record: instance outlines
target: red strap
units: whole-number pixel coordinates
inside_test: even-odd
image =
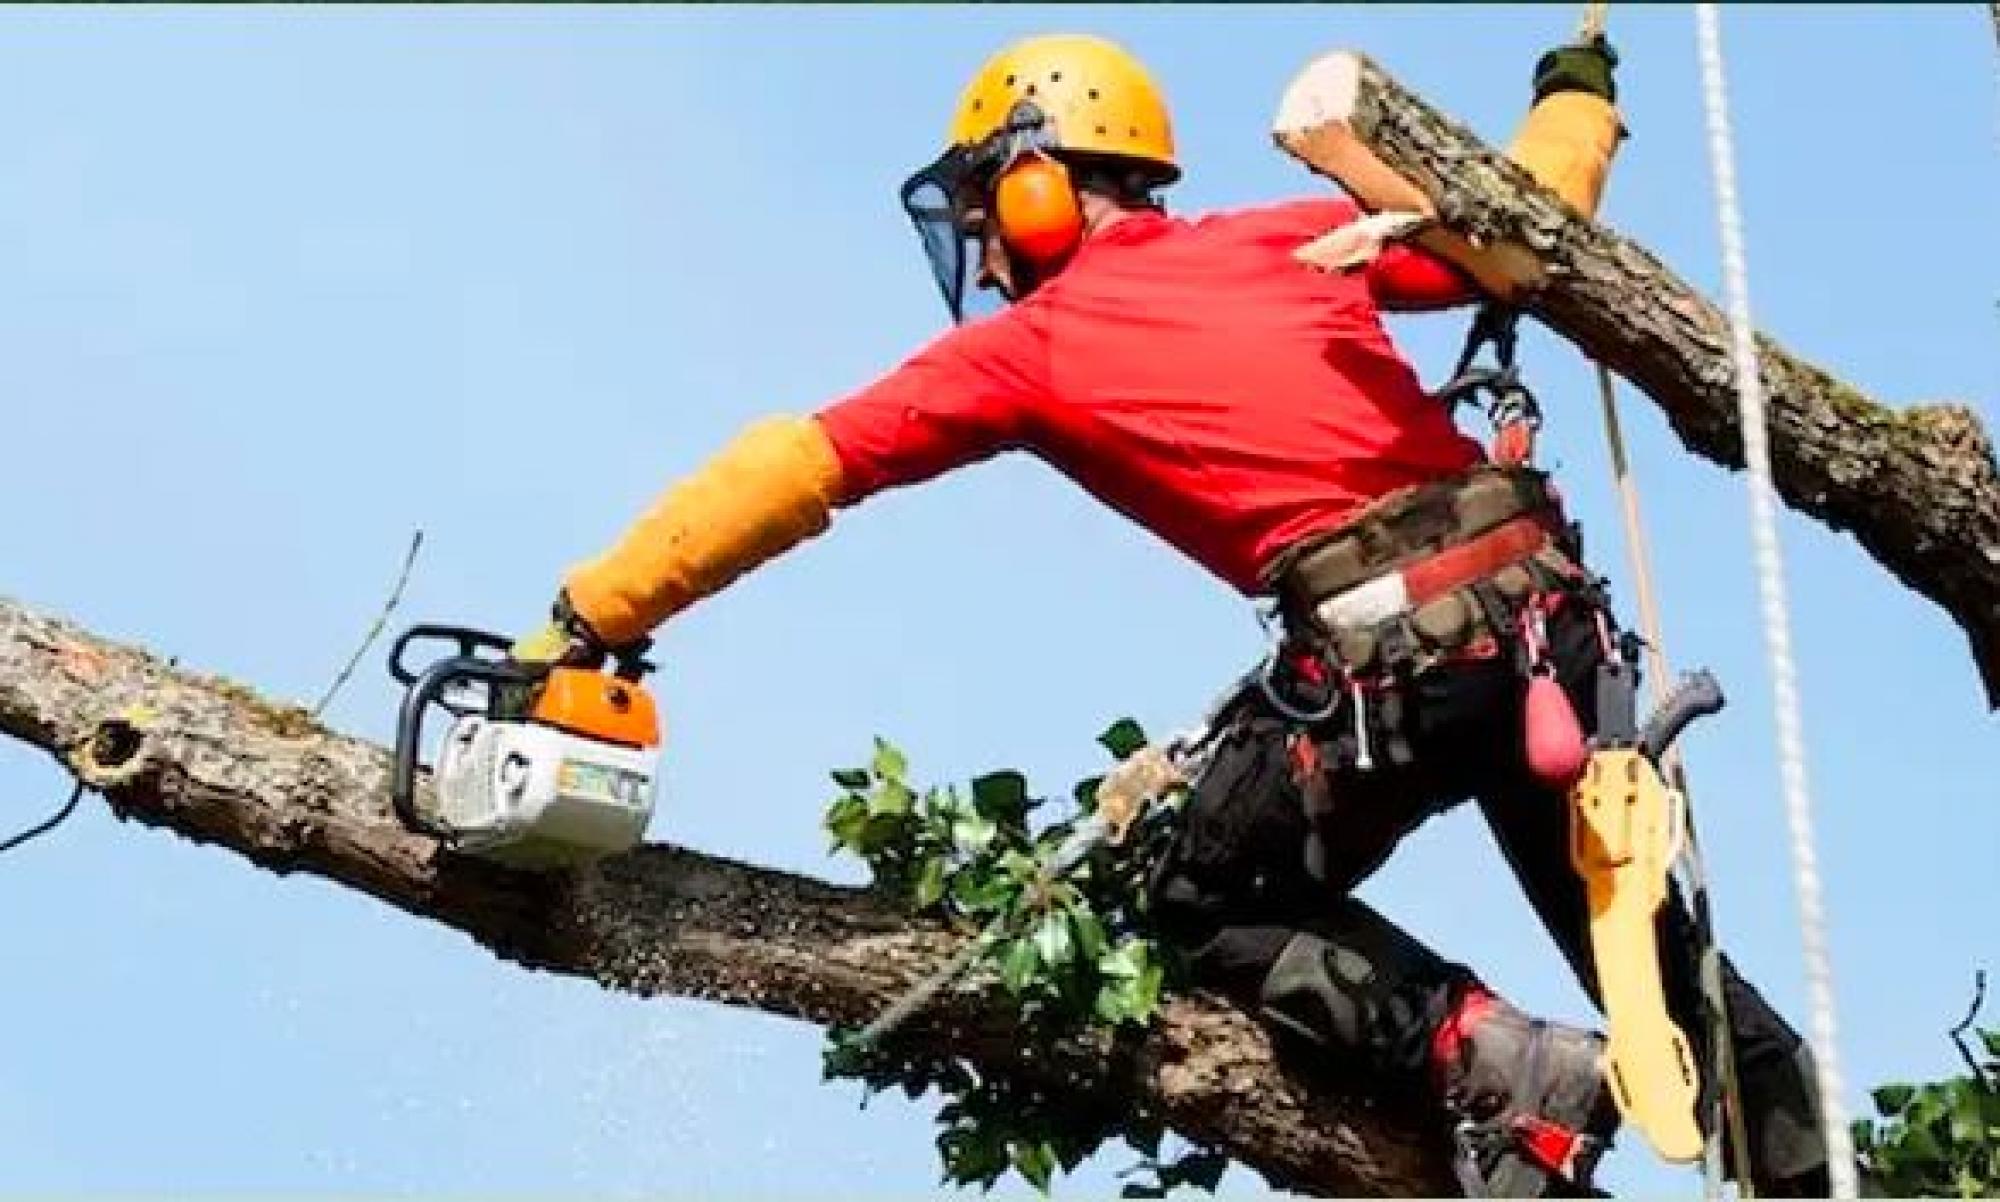
[[[1312,779],[1322,771],[1323,763],[1317,744],[1302,731],[1292,738],[1289,749],[1294,771],[1300,780]]]
[[[1544,1169],[1568,1179],[1572,1178],[1576,1156],[1582,1140],[1577,1132],[1561,1124],[1534,1115],[1517,1115],[1512,1121],[1513,1132],[1524,1152]]]
[[[1433,1034],[1430,1050],[1431,1066],[1441,1082],[1447,1079],[1459,1062],[1461,1044],[1497,1003],[1496,996],[1476,981],[1466,984],[1452,1008]]]
[[[1444,594],[1469,584],[1534,553],[1547,543],[1550,534],[1540,517],[1527,515],[1506,522],[1467,542],[1447,548],[1402,570],[1411,607],[1420,606]]]

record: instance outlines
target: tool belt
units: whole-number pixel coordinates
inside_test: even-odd
[[[1445,659],[1491,653],[1505,639],[1522,604],[1534,594],[1582,591],[1591,583],[1581,567],[1577,529],[1565,521],[1558,496],[1544,474],[1529,467],[1481,465],[1460,476],[1399,490],[1375,501],[1344,526],[1285,551],[1266,574],[1289,631],[1303,642],[1323,647],[1350,678],[1419,671]]]

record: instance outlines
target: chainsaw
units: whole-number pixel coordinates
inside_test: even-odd
[[[400,635],[389,654],[389,673],[407,689],[398,719],[391,789],[395,813],[409,829],[436,837],[455,851],[519,868],[554,869],[574,867],[628,850],[641,840],[654,808],[660,727],[655,701],[639,682],[652,665],[642,658],[645,642],[614,653],[605,669],[514,662],[505,656],[511,641],[493,634],[455,626],[420,624]],[[439,747],[431,790],[420,794],[416,787],[426,714],[435,706],[453,716]],[[413,645],[445,642],[455,649],[418,670],[407,663]]]

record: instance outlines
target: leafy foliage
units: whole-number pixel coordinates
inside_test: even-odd
[[[1853,1125],[1855,1144],[1871,1194],[1896,1197],[2000,1197],[2000,1058],[2000,1030],[1980,1030],[1985,1063],[1961,1042],[1960,1049],[1968,1063],[1969,1073],[1928,1084],[1885,1084],[1871,1093],[1878,1118],[1857,1120]]]
[[[958,786],[919,789],[910,783],[907,756],[879,738],[868,765],[832,773],[842,791],[824,818],[833,849],[858,855],[870,869],[873,887],[916,912],[932,915],[989,941],[979,967],[996,980],[1029,1038],[1046,1047],[1086,1030],[1128,1038],[1150,1026],[1170,981],[1171,960],[1145,932],[1143,878],[1160,838],[1157,824],[1123,849],[1099,849],[1059,880],[1044,867],[1082,819],[1093,813],[1100,776],[1075,785],[1071,817],[1038,823],[1050,806],[1017,771],[995,771]],[[935,1089],[943,1096],[937,1140],[945,1182],[990,1187],[1010,1170],[1045,1193],[1058,1170],[1067,1172],[1111,1138],[1121,1138],[1145,1158],[1135,1172],[1152,1174],[1125,1187],[1128,1197],[1160,1197],[1180,1184],[1212,1187],[1227,1161],[1198,1148],[1167,1164],[1159,1160],[1163,1128],[1149,1116],[1132,1112],[1121,1101],[1067,1090],[1060,1097],[1003,1075],[986,1075],[962,1058],[922,1061],[896,1054],[893,1036],[877,1047],[863,1046],[851,1030],[833,1034],[826,1056],[826,1074],[862,1080],[871,1093],[898,1086],[913,1100]],[[1123,718],[1100,735],[1099,743],[1120,760],[1146,745],[1139,724]]]

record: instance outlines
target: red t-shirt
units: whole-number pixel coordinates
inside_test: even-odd
[[[1328,198],[1233,211],[1190,221],[1149,212],[1130,215],[1093,235],[1054,279],[1000,314],[950,330],[882,379],[818,414],[844,468],[844,504],[1015,448],[1031,452],[1248,595],[1260,590],[1259,570],[1296,538],[1339,525],[1359,506],[1391,489],[1463,471],[1483,456],[1425,391],[1381,324],[1380,310],[1438,309],[1470,300],[1472,290],[1449,266],[1408,247],[1392,247],[1362,270],[1344,274],[1315,271],[1290,258],[1298,246],[1359,216],[1352,201]]]

